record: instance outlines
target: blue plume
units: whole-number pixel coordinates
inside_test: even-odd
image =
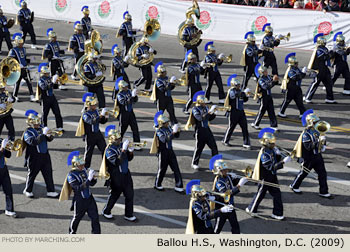
[[[262,64],[258,63],[255,68],[255,74],[257,77],[258,79],[260,76],[259,71],[258,70],[261,65]]]
[[[193,97],[193,102],[196,102],[197,101],[197,97],[200,95],[205,95],[205,91],[199,91],[195,93]]]
[[[310,109],[308,110],[303,113],[301,121],[302,121],[302,125],[305,126],[307,125],[306,118],[307,115],[310,114],[314,113],[313,109]]]
[[[230,88],[231,84],[230,84],[232,79],[237,77],[237,74],[232,74],[232,76],[231,74],[227,80],[227,86],[229,86]]]
[[[200,185],[200,180],[198,179],[194,179],[190,181],[189,181],[186,186],[186,193],[187,195],[191,194],[191,190],[193,185]]]
[[[266,23],[263,27],[262,31],[264,32],[266,27],[269,26],[271,26],[271,23]]]
[[[261,130],[260,131],[258,135],[258,138],[262,138],[265,132],[268,132],[273,134],[275,131],[275,130],[269,127],[265,128],[264,128]]]
[[[111,130],[115,130],[116,128],[116,126],[114,125],[110,125],[106,127],[105,132],[105,137],[108,137],[108,132]]]
[[[14,40],[16,36],[20,36],[22,39],[23,34],[21,33],[15,33],[14,35],[13,33],[12,39]]]
[[[74,156],[79,156],[80,154],[80,152],[78,151],[74,151],[70,153],[67,158],[67,165],[70,166],[72,165],[72,160]]]
[[[85,5],[85,6],[82,7],[81,11],[83,11],[86,7],[88,10],[89,7]]]
[[[154,70],[156,74],[157,73],[157,69],[159,65],[163,65],[163,63],[164,62],[160,61],[154,66]]]
[[[81,22],[80,21],[76,21],[73,26],[74,28],[77,24],[81,24]]]
[[[38,70],[39,74],[40,72],[42,67],[44,66],[48,66],[48,63],[41,63],[40,65],[39,63]]]
[[[118,44],[114,44],[112,48],[111,47],[111,52],[114,57],[114,50],[117,46],[118,48]]]
[[[339,35],[340,35],[344,34],[342,32],[338,32],[334,35],[333,40],[334,41],[336,41],[336,37]]]
[[[247,39],[248,35],[252,34],[253,36],[254,34],[254,32],[252,31],[250,31],[246,33],[244,37],[244,39]]]
[[[154,117],[154,123],[155,127],[158,127],[158,121],[157,120],[159,116],[163,114],[163,110],[161,110],[157,112]]]
[[[287,54],[285,58],[285,64],[289,63],[288,62],[289,57],[296,56],[296,53],[294,52]]]
[[[205,44],[204,50],[207,51],[208,50],[208,46],[211,45],[213,45],[215,43],[212,41],[208,42]]]
[[[214,165],[215,161],[220,160],[218,159],[222,159],[222,155],[220,154],[218,154],[214,156],[210,159],[209,165],[209,169],[212,171],[214,169]]]
[[[90,92],[88,92],[84,94],[82,98],[82,101],[85,102],[87,97],[91,96],[92,98],[94,95],[94,94]]]
[[[191,52],[192,54],[192,49],[191,49],[187,51],[185,57],[185,62],[189,61],[188,60],[188,56]]]
[[[119,89],[119,82],[124,79],[123,78],[122,76],[118,78],[115,82],[115,88],[117,92]]]
[[[125,19],[125,15],[130,13],[127,11],[126,10],[123,14],[123,19]]]
[[[39,113],[34,110],[30,109],[25,112],[25,116],[29,116],[29,114],[33,114],[37,116],[38,114]]]
[[[325,36],[324,35],[323,33],[320,33],[314,36],[314,43],[318,42],[317,41],[317,38],[321,36]]]
[[[54,30],[52,29],[54,28],[48,28],[46,34],[48,36],[49,36],[49,32]]]

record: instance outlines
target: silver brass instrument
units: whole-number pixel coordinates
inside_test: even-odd
[[[277,35],[279,36],[275,38],[278,40],[284,40],[289,41],[290,39],[291,34],[289,32],[288,34],[284,36],[285,35],[280,36],[282,35]]]
[[[21,149],[23,144],[22,145],[22,141],[21,139],[17,139],[14,141],[9,140],[7,144],[6,145],[5,149],[9,151],[17,151]]]
[[[20,65],[17,60],[11,57],[5,57],[0,63],[0,80],[5,82],[7,86],[8,85],[11,86],[15,84],[18,80],[19,79],[21,74],[21,70]]]

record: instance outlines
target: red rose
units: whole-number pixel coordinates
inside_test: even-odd
[[[66,0],[57,0],[58,6],[61,8],[65,7],[67,3]]]
[[[150,6],[148,10],[148,14],[151,19],[157,19],[158,17],[158,10],[156,6]]]
[[[210,13],[206,11],[202,11],[201,13],[200,11],[200,22],[203,24],[208,24],[210,21],[211,20]]]
[[[264,16],[259,16],[255,21],[254,23],[257,30],[261,31],[263,27],[267,22],[267,18]]]
[[[110,9],[110,5],[108,1],[103,1],[105,2],[102,2],[100,6],[102,13],[106,14],[107,13],[108,13]]]
[[[323,33],[324,35],[328,35],[332,30],[332,24],[329,22],[325,21],[325,22],[320,23],[318,27],[318,33]]]

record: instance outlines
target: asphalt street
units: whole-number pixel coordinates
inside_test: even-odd
[[[318,193],[318,181],[310,176],[305,179],[301,188],[304,194],[296,195],[288,187],[300,169],[295,161],[289,164],[278,173],[281,188],[286,220],[278,221],[267,219],[252,218],[243,211],[237,211],[242,234],[277,233],[350,233],[350,169],[345,166],[350,160],[349,140],[350,128],[349,97],[342,94],[344,79],[339,78],[334,87],[335,98],[339,104],[329,105],[324,103],[325,93],[321,85],[313,99],[314,104],[306,104],[307,109],[312,108],[322,120],[328,121],[333,126],[327,134],[328,147],[323,156],[328,174],[329,191],[335,196],[333,200],[319,198]],[[139,220],[135,223],[124,221],[124,200],[123,195],[113,210],[114,220],[107,220],[100,216],[102,233],[136,234],[161,233],[184,233],[188,212],[189,196],[179,194],[174,191],[175,182],[170,167],[163,183],[166,190],[161,193],[153,189],[157,166],[157,157],[148,153],[154,132],[153,125],[153,117],[156,111],[156,105],[146,96],[140,96],[139,101],[134,107],[142,140],[146,140],[148,144],[144,150],[135,153],[135,159],[129,164],[134,184],[135,196],[134,200],[135,214]],[[69,211],[71,201],[60,202],[55,199],[46,198],[46,191],[42,176],[38,175],[34,191],[35,199],[28,199],[22,193],[24,188],[27,171],[23,166],[24,158],[16,158],[14,153],[7,161],[11,176],[14,194],[15,210],[19,217],[15,220],[4,215],[5,202],[4,195],[0,195],[0,233],[67,233],[73,212]],[[55,90],[55,94],[59,102],[64,121],[65,134],[49,144],[56,188],[59,191],[69,170],[66,163],[67,155],[74,150],[84,151],[84,143],[81,138],[74,136],[83,104],[81,100],[84,90],[76,81],[70,81],[67,91]],[[253,149],[249,151],[242,149],[243,141],[240,128],[236,128],[231,140],[233,147],[223,146],[221,142],[228,122],[223,112],[219,112],[217,118],[210,124],[219,149],[231,168],[243,176],[242,170],[248,165],[254,165],[260,146],[257,139],[258,131],[248,125]],[[209,170],[210,150],[206,148],[200,160],[200,170],[196,171],[191,168],[191,161],[195,142],[192,131],[183,131],[179,139],[174,141],[177,157],[185,184],[192,179],[199,179],[206,189],[211,190],[214,177]],[[46,31],[48,27],[53,27],[58,36],[61,48],[66,50],[69,38],[73,32],[73,23],[36,19],[34,23],[39,46],[36,50],[28,48],[27,52],[32,60],[31,65],[37,66],[41,61],[41,47],[47,42]],[[179,69],[184,53],[176,37],[163,35],[156,41],[151,43],[158,53],[153,62],[163,61],[170,76],[182,77]],[[303,128],[301,124],[295,104],[292,103],[287,110],[288,119],[278,119],[280,131],[276,135],[278,145],[291,151]],[[121,40],[114,37],[120,23],[118,19],[115,29],[95,27],[101,34],[104,40],[103,62],[107,65],[105,88],[107,107],[113,108],[111,93],[114,83],[109,75],[112,56],[109,49],[117,42],[121,47]],[[224,85],[228,76],[234,73],[243,79],[243,69],[239,63],[244,44],[214,42],[218,53],[233,54],[233,62],[220,67]],[[24,112],[28,109],[34,109],[41,113],[40,103],[30,103],[27,87],[22,85],[19,95],[21,102],[15,103],[13,115],[16,132],[16,138],[20,138],[26,126]],[[247,183],[235,198],[236,207],[244,210],[251,200],[257,189],[257,184]],[[188,117],[182,111],[187,95],[184,87],[177,87],[173,92],[177,118],[184,126]],[[101,179],[92,190],[100,212],[104,206],[108,195],[108,190]],[[282,41],[281,48],[275,50],[281,79],[287,67],[284,63],[284,56],[294,50],[288,48],[288,42]],[[260,105],[251,98],[245,106],[249,125],[254,119]],[[267,218],[272,212],[272,199],[268,194],[261,204],[258,213]],[[312,51],[296,50],[300,67],[307,66]],[[276,115],[283,100],[279,86],[272,88]],[[80,224],[78,233],[91,233],[90,221],[86,215]],[[134,81],[140,77],[139,69],[129,66],[126,70],[130,80]],[[96,147],[91,167],[98,171],[101,161],[101,155]],[[306,77],[301,85],[304,93],[312,80]],[[215,104],[218,100],[217,89],[214,85],[211,99]],[[101,131],[111,124],[119,124],[115,119],[110,118],[107,124],[103,125]],[[203,41],[199,49],[201,60],[204,56],[204,44],[208,41]],[[49,127],[54,128],[55,124],[53,114],[50,112]],[[269,127],[269,119],[265,116],[260,127]],[[8,53],[4,42],[2,49],[1,59]],[[252,79],[248,85],[251,90],[255,90],[255,83]],[[223,232],[230,233],[230,226],[227,222]],[[19,31],[19,26],[11,28],[11,34]],[[5,137],[8,132],[4,127],[1,137]],[[227,36],[235,29],[230,27]],[[201,78],[204,90],[206,81]],[[129,128],[127,137],[131,137]],[[12,92],[12,86],[7,89]]]

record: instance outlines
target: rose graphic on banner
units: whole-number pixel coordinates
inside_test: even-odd
[[[200,17],[199,21],[197,18],[196,22],[196,26],[201,30],[205,30],[210,26],[212,22],[210,14],[208,11],[201,11],[200,13]]]
[[[146,20],[154,19],[158,20],[160,16],[159,17],[159,13],[158,10],[156,6],[150,6],[147,11],[146,14]]]
[[[106,18],[110,15],[111,11],[111,7],[109,2],[107,1],[103,1],[100,5],[98,9],[98,15],[102,18]]]
[[[255,35],[259,35],[263,33],[262,28],[263,30],[263,26],[267,23],[268,23],[268,19],[264,16],[260,16],[256,18],[256,20],[252,23],[251,30],[253,31]]]
[[[56,11],[60,12],[64,12],[67,7],[67,0],[56,0],[55,7]]]
[[[14,0],[16,6],[20,7],[20,0]]]
[[[326,39],[329,40],[332,36],[334,32],[333,33],[332,27],[332,23],[327,21],[323,21],[325,22],[322,22],[314,29],[313,36],[317,35],[318,33],[322,33],[324,34]]]

